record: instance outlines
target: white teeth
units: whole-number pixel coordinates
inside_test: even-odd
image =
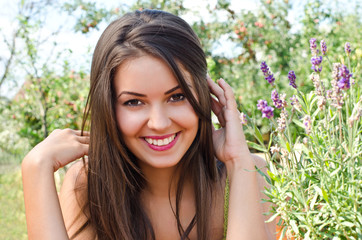
[[[173,135],[167,138],[162,139],[158,139],[146,138],[145,139],[148,143],[154,145],[158,146],[162,146],[167,145],[175,139],[176,135],[176,134]]]

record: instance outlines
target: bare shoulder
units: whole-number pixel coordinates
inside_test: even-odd
[[[267,163],[265,159],[258,155],[254,154],[252,154],[253,159],[255,167],[257,168],[266,175],[267,175]],[[268,185],[268,184],[263,175],[257,172],[258,184],[260,191],[263,191]]]
[[[65,176],[59,195],[59,199],[66,228],[70,237],[82,227],[82,225],[86,223],[88,219],[85,212],[84,207],[86,203],[87,193],[87,177],[84,165],[82,161],[78,161],[71,166],[68,170]],[[94,239],[94,232],[89,226],[74,239]]]
[[[86,184],[87,179],[86,176],[85,171],[85,167],[82,161],[80,160],[69,166],[71,167],[67,170],[63,183],[62,188],[68,187],[66,186],[71,183],[74,188],[76,184]]]
[[[267,163],[265,159],[258,155],[254,154],[252,154],[253,160],[256,167],[265,173],[267,172]]]

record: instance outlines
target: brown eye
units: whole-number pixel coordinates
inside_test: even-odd
[[[133,107],[139,106],[143,104],[140,100],[134,99],[130,99],[132,100],[129,100],[124,103],[123,104],[123,105]]]
[[[176,93],[178,94],[174,94],[170,97],[170,101],[172,102],[176,102],[183,101],[185,98],[184,94],[180,93]]]

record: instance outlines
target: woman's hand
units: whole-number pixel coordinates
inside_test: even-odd
[[[81,136],[81,131],[79,130],[64,129],[64,130],[57,129],[52,132],[48,137],[37,145],[29,152],[25,158],[23,163],[27,162],[31,164],[31,163],[40,164],[44,166],[52,168],[54,172],[60,168],[75,160],[80,158],[88,154],[89,142],[89,132],[83,132],[83,136]]]
[[[255,161],[248,148],[243,131],[239,112],[236,103],[232,89],[223,79],[218,80],[218,84],[214,83],[210,78],[207,79],[211,93],[218,99],[212,98],[212,109],[220,122],[221,128],[213,131],[213,139],[217,158],[225,163],[230,185],[227,233],[227,240],[242,239],[273,239],[272,233],[269,237],[267,233],[268,226],[266,225],[262,214],[263,207],[260,200],[266,197],[261,193],[265,185],[263,179],[259,180],[254,167]],[[266,205],[265,209],[269,208]]]
[[[212,110],[218,118],[221,128],[213,131],[213,140],[217,158],[225,163],[229,163],[229,161],[238,161],[246,155],[244,154],[250,155],[248,147],[246,143],[241,122],[240,116],[232,89],[223,79],[219,79],[216,84],[208,76],[207,81],[211,92],[216,98],[212,97]]]

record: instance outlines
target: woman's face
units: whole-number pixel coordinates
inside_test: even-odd
[[[180,160],[189,148],[196,136],[198,129],[198,118],[191,105],[184,95],[176,79],[167,65],[160,59],[145,55],[138,58],[126,61],[118,68],[114,79],[114,83],[116,94],[116,114],[118,125],[127,146],[133,153],[138,158],[140,167],[166,168],[175,166]],[[185,74],[185,78],[193,94],[193,82],[189,74]]]

